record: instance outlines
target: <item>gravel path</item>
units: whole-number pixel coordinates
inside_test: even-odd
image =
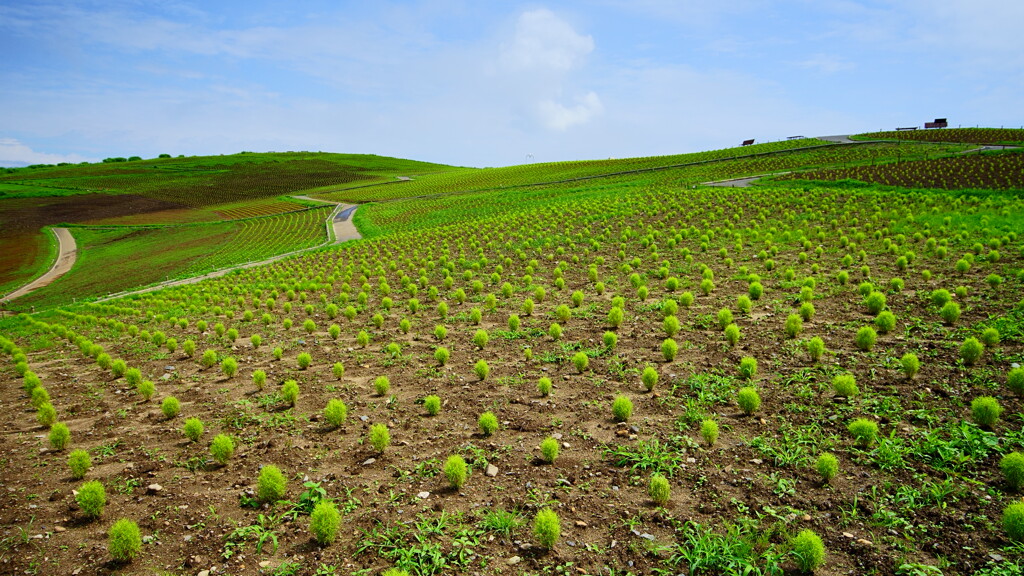
[[[5,302],[18,298],[38,289],[48,285],[61,276],[70,271],[77,259],[77,245],[68,228],[50,228],[57,238],[59,245],[59,254],[57,260],[49,270],[40,277],[5,296],[0,301]]]

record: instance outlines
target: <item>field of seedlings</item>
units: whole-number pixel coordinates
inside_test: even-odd
[[[953,190],[962,189],[995,189],[999,190],[1024,189],[1024,154],[1017,152],[983,152],[925,160],[896,162],[876,165],[845,168],[814,170],[790,174],[778,178],[785,179],[819,180],[832,181],[850,179],[891,186],[937,188]]]
[[[728,575],[838,574],[1004,576],[1021,574],[1024,533],[1024,419],[1024,253],[1020,236],[1024,201],[1017,194],[791,184],[740,189],[701,187],[692,184],[753,168],[752,159],[687,172],[684,168],[590,181],[364,205],[355,217],[366,239],[208,281],[100,304],[82,304],[0,319],[0,465],[0,571],[8,573],[145,574],[451,574]],[[825,149],[865,164],[887,149],[858,145]],[[128,274],[147,265],[139,261],[107,266],[108,274]],[[435,193],[461,192],[463,184],[442,184]]]
[[[890,131],[861,134],[854,137],[855,139],[874,140],[892,140],[971,143],[986,145],[1017,145],[1024,144],[1024,129],[968,128],[949,128],[945,129],[915,130],[911,131]]]
[[[266,259],[276,255],[319,245],[327,241],[325,222],[334,207],[321,205],[316,207],[278,215],[207,224],[157,227],[102,227],[84,226],[70,228],[80,249],[78,260],[72,270],[48,286],[16,300],[11,306],[21,310],[69,303],[72,297],[80,299],[101,296],[166,280],[195,276],[234,265]]]

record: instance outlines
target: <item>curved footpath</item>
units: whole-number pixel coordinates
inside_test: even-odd
[[[77,259],[77,246],[73,237],[68,229],[59,227],[50,229],[55,235],[59,244],[59,253],[56,261],[46,273],[27,284],[3,297],[0,301],[5,303],[25,295],[35,290],[48,285],[61,276],[70,271]]]
[[[288,257],[315,250],[331,245],[336,245],[346,241],[355,240],[362,237],[355,227],[351,217],[359,205],[340,203],[316,199],[305,196],[294,196],[294,198],[337,205],[325,223],[328,240],[315,246],[277,255],[268,259],[240,264],[211,272],[200,276],[163,282],[141,289],[112,294],[95,300],[95,302],[103,302],[128,296],[151,292],[167,287],[194,284],[207,279],[221,277],[237,270],[247,269],[270,264]]]

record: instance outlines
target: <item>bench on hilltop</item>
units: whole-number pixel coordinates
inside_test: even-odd
[[[917,126],[913,126],[911,127],[898,127],[897,126],[896,131],[913,131],[918,129],[918,127]]]
[[[749,146],[754,144],[755,140],[756,139],[747,139],[749,140],[745,140],[742,142],[742,146]]]
[[[932,122],[926,122],[924,127],[927,129],[944,128],[948,127],[947,118],[937,118]]]

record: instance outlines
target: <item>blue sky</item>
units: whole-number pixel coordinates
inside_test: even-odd
[[[732,146],[749,137],[762,141],[916,125],[935,117],[949,117],[953,125],[1024,126],[1024,52],[1016,46],[1024,9],[1021,0],[731,0],[628,0],[527,2],[432,0],[416,2],[338,2],[20,1],[2,0],[0,14],[0,165],[92,160],[113,156],[301,150],[380,154],[468,166],[496,166],[541,161],[671,154]]]

